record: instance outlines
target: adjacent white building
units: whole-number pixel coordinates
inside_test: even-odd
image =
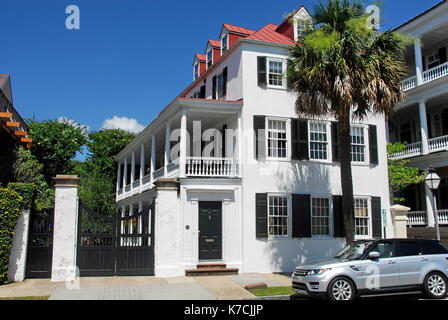
[[[436,198],[439,221],[442,225],[448,225],[448,62],[447,58],[448,36],[448,1],[445,0],[395,29],[396,32],[412,36],[414,40],[414,45],[409,47],[406,56],[409,69],[407,78],[403,80],[402,85],[407,95],[406,101],[397,108],[397,113],[388,120],[388,134],[391,142],[406,142],[407,144],[404,152],[394,155],[394,159],[407,159],[411,161],[409,165],[425,171],[432,165],[442,179]],[[406,199],[406,204],[412,210],[408,215],[408,226],[434,226],[433,200],[431,192],[422,184],[409,187],[403,195]]]
[[[299,119],[294,109],[295,97],[286,87],[286,81],[283,77],[289,47],[299,39],[303,30],[303,18],[310,18],[306,8],[302,7],[295,12],[292,20],[288,19],[277,25],[269,24],[257,31],[224,24],[217,40],[208,40],[204,54],[195,55],[193,67],[193,83],[160,112],[157,118],[117,156],[118,163],[117,203],[123,216],[146,210],[154,222],[154,264],[156,276],[171,276],[180,275],[202,263],[223,263],[229,268],[238,268],[240,273],[257,272],[289,272],[299,263],[321,259],[334,255],[345,243],[340,206],[341,190],[337,130],[337,123],[332,119]],[[386,144],[386,123],[383,116],[372,116],[361,122],[354,122],[352,126],[352,156],[357,238],[386,237],[394,236],[390,220]],[[135,225],[121,226],[121,233],[139,233],[141,220]]]

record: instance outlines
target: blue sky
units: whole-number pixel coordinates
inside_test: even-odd
[[[105,120],[116,116],[137,119],[139,123],[145,126],[150,123],[161,109],[165,106],[192,81],[192,62],[194,53],[204,51],[207,39],[217,39],[223,22],[258,29],[268,23],[279,24],[285,14],[302,5],[311,10],[315,0],[283,0],[279,1],[265,0],[190,1],[138,0],[0,0],[0,28],[1,32],[0,73],[11,73],[15,105],[24,118],[35,116],[39,120],[67,117],[96,130],[101,128]],[[440,1],[438,0],[383,0],[382,15],[385,29],[397,26]],[[65,27],[65,8],[72,4],[78,5],[81,12],[81,29],[69,31]]]

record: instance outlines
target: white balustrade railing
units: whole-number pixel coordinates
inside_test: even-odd
[[[415,156],[421,155],[422,153],[422,144],[421,142],[418,142],[414,143],[408,144],[403,148],[405,149],[401,152],[396,153],[391,156],[392,159],[397,159]]]
[[[426,211],[414,211],[412,212],[408,212],[407,215],[407,224],[408,226],[425,225],[427,224],[427,215]]]
[[[439,137],[429,139],[429,151],[431,152],[435,152],[439,151],[448,150],[448,135]]]
[[[442,210],[438,210],[438,216],[439,224],[448,224],[448,209],[444,209]]]
[[[406,91],[411,89],[417,86],[417,77],[415,76],[408,78],[402,81],[401,82],[401,86],[403,91]]]
[[[423,79],[424,83],[426,83],[437,79],[448,74],[448,62],[442,64],[428,70],[423,73]]]
[[[153,179],[154,181],[159,178],[163,177],[165,172],[164,171],[164,167],[162,167],[158,169],[153,172]]]
[[[188,176],[227,177],[234,177],[238,175],[238,164],[236,159],[230,158],[200,157],[190,157],[186,159],[186,175]]]

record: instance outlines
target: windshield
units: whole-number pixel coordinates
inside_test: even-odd
[[[347,246],[338,253],[335,257],[337,259],[352,260],[356,260],[360,259],[362,255],[366,250],[372,243],[372,241],[367,241],[363,242],[356,242],[352,244]]]

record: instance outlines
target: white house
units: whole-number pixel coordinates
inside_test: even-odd
[[[388,134],[391,142],[408,142],[403,153],[393,155],[397,159],[410,159],[410,166],[416,167],[422,170],[427,170],[432,164],[442,179],[436,198],[439,221],[442,225],[448,225],[448,62],[447,58],[448,36],[448,1],[444,0],[440,2],[435,6],[424,12],[395,29],[396,32],[411,36],[415,39],[413,46],[409,46],[406,56],[409,68],[408,75],[401,83],[407,95],[406,101],[398,107],[398,112],[388,120]],[[403,195],[406,199],[406,204],[412,210],[408,215],[408,226],[434,226],[433,201],[431,192],[422,184],[409,187]]]
[[[299,263],[330,257],[345,244],[340,206],[341,196],[340,168],[338,151],[337,124],[333,119],[299,119],[294,108],[295,96],[287,90],[284,77],[288,48],[300,39],[304,26],[303,19],[310,19],[308,12],[302,7],[279,25],[268,24],[257,31],[237,26],[224,24],[217,40],[207,40],[205,53],[194,56],[193,83],[163,109],[154,121],[118,154],[117,204],[123,217],[142,211],[150,215],[149,220],[139,220],[134,224],[122,224],[120,232],[134,234],[145,232],[153,233],[154,267],[155,276],[184,275],[187,270],[196,268],[198,264],[221,263],[242,273],[257,272],[289,272]],[[389,210],[389,196],[386,149],[386,124],[383,116],[371,116],[365,121],[352,123],[352,152],[357,238],[393,236]],[[142,227],[142,221],[152,221],[154,226],[150,231],[151,223]]]

